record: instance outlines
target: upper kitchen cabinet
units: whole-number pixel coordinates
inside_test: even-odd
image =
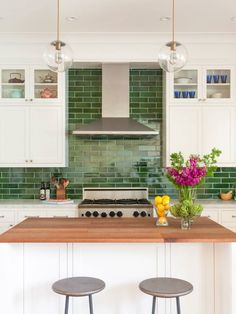
[[[195,103],[201,103],[203,104],[207,102],[212,103],[230,103],[234,102],[234,98],[232,86],[234,86],[234,77],[233,68],[230,66],[198,66],[194,67],[187,67],[180,71],[176,73],[168,75],[169,86],[167,86],[169,93],[168,97],[170,102],[174,104]]]
[[[66,142],[66,119],[65,84],[65,75],[52,72],[43,66],[5,66],[0,68],[0,79],[1,77],[0,92],[0,167],[65,167],[67,159]]]
[[[20,66],[5,66],[0,68],[1,73],[0,76],[0,86],[1,90],[0,97],[1,102],[20,103],[57,103],[62,101],[64,91],[63,87],[65,86],[64,82],[63,75],[51,71],[45,67],[25,66]]]
[[[188,67],[174,74],[166,74],[165,78],[164,91],[163,115],[165,118],[163,122],[164,141],[165,145],[164,150],[164,166],[168,166],[170,163],[169,157],[172,153],[181,151],[186,158],[191,154],[208,154],[213,147],[220,149],[222,153],[219,159],[218,165],[222,167],[236,167],[236,101],[233,88],[235,81],[235,70],[233,66],[222,66],[200,66]]]

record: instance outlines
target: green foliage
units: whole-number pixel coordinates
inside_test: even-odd
[[[184,200],[181,202],[177,203],[172,206],[171,205],[170,211],[173,216],[177,217],[181,217],[186,218],[186,217],[190,218],[201,215],[203,209],[202,205],[198,204],[196,204],[191,200]]]

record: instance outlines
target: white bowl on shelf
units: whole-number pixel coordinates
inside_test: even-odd
[[[193,78],[187,77],[178,77],[180,78],[176,78],[175,81],[176,83],[185,84],[191,83],[192,79]]]
[[[212,98],[222,98],[222,93],[218,92],[216,92],[212,94],[211,97]]]

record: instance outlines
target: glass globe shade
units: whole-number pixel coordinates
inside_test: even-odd
[[[166,43],[160,50],[158,56],[158,60],[161,68],[167,72],[176,72],[182,69],[187,62],[188,57],[188,53],[185,47],[181,44],[180,43],[171,41],[171,42]]]
[[[49,44],[45,51],[43,55],[43,58],[45,62],[52,71],[57,72],[63,72],[67,70],[72,65],[73,61],[73,57],[72,50],[69,45],[66,44],[62,42],[59,42],[59,49],[57,49],[57,42],[55,41]]]

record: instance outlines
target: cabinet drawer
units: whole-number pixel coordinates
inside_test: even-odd
[[[219,222],[219,218],[218,211],[216,210],[204,210],[202,214],[202,216],[205,216],[212,220],[216,222]]]
[[[14,223],[15,217],[15,216],[14,212],[10,211],[0,211],[0,224],[3,223],[7,222]]]
[[[229,223],[226,223],[222,224],[224,227],[236,233],[236,224]]]
[[[25,211],[20,211],[18,214],[18,220],[17,218],[18,222],[20,222],[24,220],[24,219],[31,218],[35,218],[46,217],[46,213],[47,212],[43,211],[38,210],[40,211],[34,210],[36,211],[31,211],[23,210]]]
[[[9,229],[15,225],[12,223],[0,223],[0,234],[8,230]]]
[[[47,211],[47,217],[60,218],[61,218],[78,217],[78,213],[77,210],[71,209],[73,210],[51,210]]]
[[[236,210],[223,210],[222,212],[221,221],[222,219],[222,224],[225,223],[235,223],[236,226]]]

